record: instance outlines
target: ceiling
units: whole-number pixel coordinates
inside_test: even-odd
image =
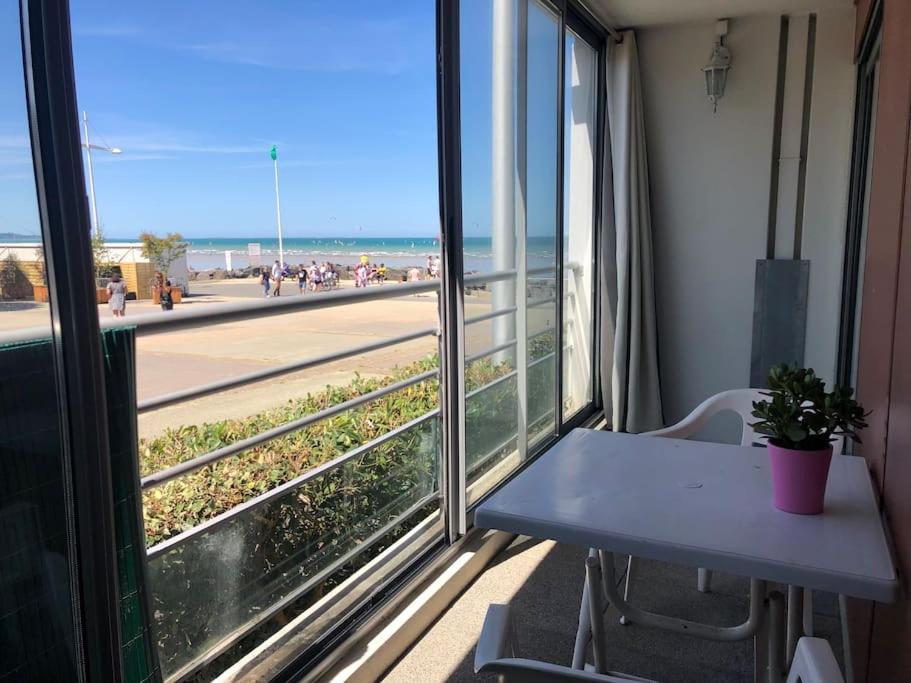
[[[795,14],[835,8],[853,7],[853,0],[582,0],[595,15],[609,26],[620,28],[705,21],[721,18],[743,16],[753,14]]]

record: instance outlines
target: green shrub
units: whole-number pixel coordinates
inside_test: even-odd
[[[263,493],[433,410],[438,406],[439,380],[432,378],[372,401],[365,405],[278,438],[143,493],[147,545],[154,545]],[[433,354],[382,379],[356,378],[346,386],[328,386],[322,392],[287,401],[284,405],[246,418],[170,428],[155,438],[139,441],[140,471],[143,476],[191,459],[217,449],[437,367],[437,357]],[[484,361],[470,365],[467,381],[469,389],[486,384],[510,369]]]

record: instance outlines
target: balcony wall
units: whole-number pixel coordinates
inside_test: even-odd
[[[714,22],[648,27],[639,32],[650,171],[661,370],[666,421],[679,420],[707,396],[726,389],[749,385],[756,259],[767,258],[771,196],[776,199],[774,258],[794,257],[798,175],[809,18],[807,14],[789,17],[781,138],[782,150],[778,184],[771,189],[781,17],[772,14],[732,19],[727,43],[734,54],[727,90],[714,114],[705,94],[701,68],[709,57],[714,33]],[[829,380],[834,376],[853,111],[854,69],[852,61],[854,16],[851,7],[817,13],[800,258],[811,261],[805,362]],[[736,422],[711,425],[705,438],[731,440],[736,433]]]

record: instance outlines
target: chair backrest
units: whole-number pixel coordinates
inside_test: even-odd
[[[706,399],[681,421],[671,426],[658,430],[643,433],[643,435],[676,438],[689,438],[707,424],[713,417],[722,412],[729,411],[738,414],[741,419],[741,446],[749,446],[765,443],[768,438],[754,431],[750,424],[755,419],[752,415],[753,402],[767,399],[766,391],[754,388],[725,390]],[[839,437],[833,443],[833,456],[841,455],[845,440]]]
[[[490,604],[477,646],[474,667],[476,673],[495,673],[502,683],[626,683],[649,680],[626,674],[600,674],[559,665],[516,657],[509,609],[508,605]],[[800,637],[786,683],[845,683],[828,641],[818,638]]]
[[[491,604],[488,609],[477,646],[474,665],[475,673],[483,672],[496,674],[501,683],[587,683],[629,683],[632,677],[621,677],[580,670],[554,664],[516,657],[509,606],[501,604]]]
[[[705,426],[713,417],[722,412],[730,411],[739,415],[742,424],[741,445],[750,446],[757,442],[761,442],[764,438],[753,430],[748,423],[754,419],[751,414],[753,401],[763,400],[765,396],[760,389],[748,388],[723,391],[706,399],[681,421],[666,428],[645,433],[645,435],[678,438],[688,438]]]
[[[843,677],[828,641],[820,638],[808,637],[801,637],[798,642],[793,661],[787,679],[787,683],[844,683]]]

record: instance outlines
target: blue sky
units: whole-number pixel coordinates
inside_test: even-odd
[[[434,0],[254,2],[211,0],[117,3],[106,0],[71,0],[78,105],[89,112],[92,141],[124,149],[122,156],[94,153],[96,189],[100,218],[107,236],[130,238],[142,231],[178,231],[189,237],[242,237],[274,234],[275,224],[271,145],[278,145],[281,178],[283,227],[287,236],[436,236],[439,222],[437,175],[435,64],[435,5]],[[462,10],[463,215],[466,236],[490,235],[491,1],[465,0]],[[556,75],[557,23],[533,3],[529,15],[529,235],[552,234],[554,227],[556,143]],[[29,158],[15,2],[0,4],[0,232],[38,232]]]
[[[242,2],[203,0],[124,3],[72,0],[71,8],[79,108],[88,110],[93,140],[124,149],[122,157],[95,153],[95,179],[101,221],[108,236],[132,236],[142,230],[178,230],[189,236],[242,236],[274,231],[273,175],[269,147],[278,144],[284,229],[288,235],[435,235],[439,223],[436,154],[434,1],[400,0],[393,2]],[[7,129],[23,128],[22,102],[0,101],[0,144]],[[4,39],[1,88],[21,88],[21,71],[16,80],[10,43]],[[15,3],[5,1],[2,18],[4,35],[8,33]],[[28,225],[23,201],[18,222],[11,206],[0,217]],[[7,191],[0,190],[0,200],[17,202]]]

